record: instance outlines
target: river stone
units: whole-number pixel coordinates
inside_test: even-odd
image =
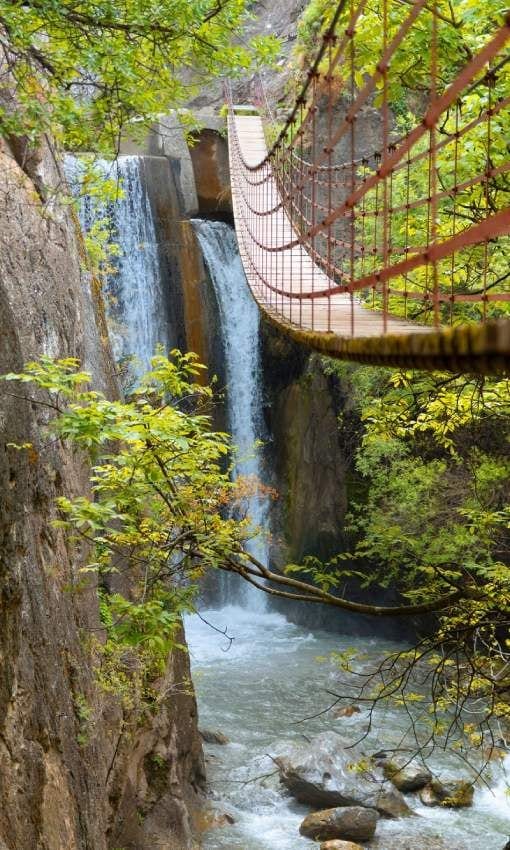
[[[400,792],[407,793],[417,791],[423,788],[432,781],[432,775],[424,765],[414,760],[407,763],[403,760],[392,760],[385,763],[383,769],[384,774]]]
[[[207,832],[211,830],[226,827],[234,824],[235,820],[234,816],[227,812],[212,808],[213,807],[207,807],[196,814],[195,821],[195,826],[198,832]]]
[[[474,791],[473,785],[466,781],[442,781],[435,779],[421,790],[419,796],[421,801],[425,806],[434,807],[442,806],[448,808],[465,808],[471,806],[473,801]]]
[[[279,769],[281,782],[290,793],[299,801],[317,809],[344,806],[359,806],[375,809],[384,816],[393,818],[407,816],[412,813],[400,792],[385,780],[382,770],[376,767],[361,771],[353,766],[362,761],[363,755],[354,748],[346,749],[342,737],[335,732],[326,732],[316,736],[307,744],[293,744],[283,754],[276,757],[275,761]]]
[[[360,707],[356,705],[349,705],[344,707],[337,709],[333,712],[333,717],[337,718],[341,718],[345,717],[349,718],[356,714],[360,713],[361,711]]]
[[[334,808],[310,814],[305,818],[300,827],[300,834],[314,840],[341,839],[359,841],[368,841],[374,836],[378,819],[378,815],[373,809],[369,809],[359,806]]]
[[[209,744],[226,745],[230,743],[229,738],[219,731],[215,730],[201,729],[199,733],[204,742]]]
[[[332,840],[324,842],[320,846],[320,850],[364,850],[359,844],[354,843],[350,841],[336,840]]]

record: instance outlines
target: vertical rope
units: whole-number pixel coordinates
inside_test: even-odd
[[[487,130],[486,145],[487,149],[486,160],[486,178],[484,182],[485,208],[486,215],[488,214],[491,206],[490,191],[490,179],[492,164],[491,152],[492,144],[492,126],[493,104],[493,88],[495,84],[494,74],[489,63],[489,68],[487,76],[488,94],[487,125]],[[487,279],[489,264],[489,243],[487,238],[484,243],[484,254],[483,273],[482,316],[484,323],[487,318]]]
[[[312,144],[312,160],[314,160],[317,154],[316,147],[316,123],[317,107],[316,103],[317,91],[317,76],[314,72],[312,82]],[[313,166],[311,171],[312,185],[311,208],[311,227],[313,232],[316,221],[316,211],[317,169]],[[311,329],[315,330],[315,299],[311,298]],[[312,275],[311,285],[312,293],[315,291],[315,262],[312,261],[311,275]],[[315,235],[311,236],[311,251],[313,259],[315,252]]]
[[[458,174],[459,152],[459,133],[460,111],[460,103],[457,99],[455,106],[455,129],[453,179],[453,203],[451,233],[455,236],[457,228],[457,214]],[[455,261],[456,255],[454,251],[451,256],[450,279],[450,306],[449,313],[450,325],[452,325],[454,316],[455,282]]]
[[[328,61],[329,65],[327,77],[327,85],[328,89],[327,98],[328,102],[327,111],[327,136],[326,147],[328,159],[327,194],[327,207],[328,219],[332,211],[332,179],[333,173],[332,168],[333,160],[332,162],[333,150],[332,144],[333,118],[333,98],[332,85],[333,81],[332,70],[332,55],[333,37],[329,35],[328,48]],[[332,227],[330,223],[328,227],[326,238],[326,245],[327,267],[330,269],[332,265]],[[331,332],[331,298],[328,294],[327,305],[327,330]]]
[[[438,212],[437,181],[437,127],[435,121],[430,130],[430,180],[431,206],[430,215],[431,219],[430,242],[433,247],[437,240]],[[438,27],[437,0],[434,0],[431,8],[432,24],[431,59],[431,105],[434,106],[437,98],[438,66]],[[432,266],[433,310],[434,325],[439,329],[440,321],[440,309],[438,275],[438,263],[433,261]]]
[[[354,285],[355,274],[354,263],[355,237],[355,211],[353,206],[350,210],[349,232],[350,236],[349,265],[350,295],[350,332],[352,338],[355,334]],[[348,35],[350,42],[349,46],[350,62],[350,95],[351,105],[355,100],[355,28],[349,28]],[[350,151],[351,157],[350,190],[352,195],[355,188],[355,164],[354,164],[356,153],[355,137],[356,117],[354,115],[350,125]],[[350,1],[350,16],[352,21],[354,11],[354,0]]]
[[[383,212],[382,237],[382,256],[383,268],[388,268],[388,181],[386,167],[388,155],[389,133],[388,75],[388,65],[384,58],[379,66],[382,76],[382,164],[384,168],[383,189],[383,198],[382,202]],[[383,309],[383,334],[387,334],[388,314],[388,282],[385,277],[382,283],[383,293],[382,297]],[[383,0],[383,57],[386,53],[388,44],[388,0]]]

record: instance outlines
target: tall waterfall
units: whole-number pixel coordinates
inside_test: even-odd
[[[110,241],[118,246],[119,255],[111,258],[112,273],[108,275],[105,289],[107,313],[114,352],[116,359],[132,355],[135,359],[132,372],[139,374],[147,368],[158,343],[168,347],[170,341],[166,319],[166,310],[155,225],[150,203],[143,179],[143,156],[121,156],[114,163],[103,160],[96,163],[96,169],[107,180],[116,182],[119,187],[118,197],[107,204],[81,192],[80,184],[84,169],[82,163],[74,157],[66,157],[66,173],[74,194],[80,196],[79,217],[83,232],[89,235],[95,227],[107,226],[110,233]]]
[[[227,406],[229,429],[238,451],[236,459],[234,475],[248,477],[258,481],[262,480],[261,462],[257,444],[264,432],[262,416],[261,370],[259,344],[259,310],[249,291],[241,262],[237,243],[233,229],[225,223],[201,220],[195,220],[193,224],[211,277],[218,303],[221,322],[221,332],[225,356],[225,368],[227,383]],[[268,499],[266,495],[256,492],[248,498],[248,510],[254,525],[263,529],[268,527]],[[260,534],[249,545],[251,553],[265,565],[268,561],[268,542],[265,534]],[[248,586],[244,589],[244,601],[253,606],[264,608],[264,595]]]

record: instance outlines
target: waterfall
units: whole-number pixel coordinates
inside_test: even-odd
[[[118,185],[120,190],[116,199],[107,203],[81,191],[81,184],[85,170],[82,161],[68,155],[65,170],[73,194],[79,198],[79,218],[84,233],[92,236],[95,228],[108,227],[110,243],[118,246],[118,255],[113,254],[110,261],[111,271],[107,276],[104,292],[107,315],[114,354],[117,360],[130,356],[135,358],[131,371],[137,376],[150,366],[150,361],[158,342],[169,348],[169,336],[166,318],[166,309],[155,224],[150,202],[144,183],[143,156],[121,156],[114,162],[100,160],[95,162],[95,169],[104,179]]]
[[[193,223],[213,285],[219,308],[227,385],[227,408],[229,429],[238,451],[235,462],[234,477],[245,476],[258,481],[263,481],[261,461],[256,445],[264,433],[262,414],[261,369],[259,345],[259,310],[250,293],[241,262],[234,230],[225,223],[195,219]],[[248,511],[254,526],[267,530],[268,520],[268,497],[260,493],[248,496]],[[247,547],[251,553],[264,564],[268,564],[268,543],[266,534],[259,534]],[[243,602],[263,610],[265,600],[262,593],[247,585],[243,591]]]

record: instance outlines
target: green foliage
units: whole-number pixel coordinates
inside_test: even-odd
[[[77,740],[80,746],[86,746],[89,740],[90,734],[90,725],[92,717],[92,709],[85,696],[81,693],[74,694],[74,704],[75,712],[78,722],[79,732],[78,730]]]
[[[34,144],[43,132],[48,132],[68,149],[100,152],[109,155],[117,153],[121,133],[128,130],[131,137],[142,137],[157,117],[190,99],[190,79],[196,83],[215,75],[246,73],[254,65],[272,61],[279,45],[275,39],[257,37],[245,48],[235,37],[248,18],[246,0],[231,0],[219,3],[215,0],[129,0],[86,0],[78,5],[71,1],[35,0],[21,4],[0,0],[0,25],[6,36],[4,48],[13,87],[13,98],[4,100],[0,110],[0,134],[22,136]]]
[[[431,236],[440,243],[508,206],[508,106],[504,106],[510,94],[510,69],[503,55],[495,60],[496,69],[491,77],[481,73],[474,83],[441,118],[434,137],[437,150],[434,175],[430,170],[428,152],[432,144],[432,133],[427,133],[412,146],[408,157],[395,168],[384,185],[388,207],[392,210],[387,242],[389,264],[396,264],[422,249]],[[390,313],[429,324],[434,318],[433,299],[424,297],[438,287],[444,295],[475,296],[508,292],[508,236],[457,251],[454,264],[450,256],[431,267],[426,264],[391,279]],[[423,113],[431,97],[432,35],[432,7],[425,7],[392,56],[387,79],[387,95],[393,126],[389,142],[397,146],[405,135],[422,123]],[[482,49],[502,23],[508,8],[502,3],[473,0],[439,0],[433,5],[437,13],[437,95],[441,95],[473,56]],[[384,47],[384,9],[388,10],[387,44],[391,41],[411,11],[410,3],[378,0],[365,5],[357,21],[354,45],[354,96],[365,87],[367,80],[375,75]],[[382,267],[384,228],[382,221],[382,186],[369,187],[356,210],[354,243],[366,247],[354,262],[354,276],[361,280]],[[307,6],[299,25],[294,63],[300,67],[311,62],[317,51],[319,34],[326,30],[336,7],[321,0],[313,0]],[[470,301],[442,301],[438,309],[440,322],[446,324],[509,316],[508,301]],[[342,92],[348,99],[351,86],[351,65],[348,53],[334,68],[333,96]],[[359,184],[374,174],[380,163],[381,152],[374,141],[374,149],[365,153],[371,158],[357,170],[356,180]],[[366,304],[380,310],[383,301],[375,289],[361,292]],[[383,105],[383,77],[377,81],[372,103],[377,109]],[[432,223],[429,202],[433,181],[439,194]],[[347,3],[336,32],[344,33],[352,8]],[[486,120],[479,120],[488,109],[492,111],[489,130]],[[327,50],[320,69],[325,75],[329,60]],[[347,262],[341,254],[337,259],[340,266]],[[305,151],[311,141],[305,132]]]
[[[506,721],[510,715],[510,643],[507,639],[510,622],[510,381],[478,377],[359,368],[325,361],[327,370],[337,373],[356,405],[363,430],[355,466],[367,484],[362,504],[353,505],[348,523],[354,544],[351,552],[341,554],[326,564],[314,563],[309,571],[316,583],[342,587],[346,579],[357,578],[361,585],[397,589],[410,604],[429,601],[453,593],[458,597],[428,625],[427,634],[413,650],[393,653],[383,659],[376,673],[360,674],[366,667],[352,654],[337,660],[342,669],[363,675],[365,699],[389,700],[408,711],[414,727],[422,725],[422,737],[454,747],[491,746],[494,724]]]
[[[328,0],[312,0],[307,5],[299,21],[298,28],[298,38],[296,50],[298,54],[308,54],[316,52],[319,37],[325,31],[331,23],[334,14],[336,10],[336,6]]]
[[[152,360],[152,367],[126,401],[111,401],[89,387],[90,377],[73,357],[55,361],[47,357],[27,364],[23,373],[4,376],[5,380],[35,385],[37,400],[54,409],[55,415],[47,427],[52,434],[83,451],[91,460],[90,494],[56,500],[61,517],[55,523],[75,546],[77,559],[87,558],[82,572],[96,577],[100,593],[100,615],[108,640],[92,647],[98,658],[98,675],[103,686],[129,700],[129,679],[137,674],[139,689],[150,699],[150,681],[164,672],[170,650],[179,648],[180,615],[192,607],[196,581],[206,569],[220,566],[229,554],[239,553],[246,538],[254,534],[249,518],[238,521],[231,518],[227,507],[237,496],[225,462],[231,446],[226,434],[212,431],[208,411],[213,391],[196,380],[203,369],[195,355],[172,351],[170,360],[158,353]],[[126,665],[128,658],[137,659],[133,669]]]

